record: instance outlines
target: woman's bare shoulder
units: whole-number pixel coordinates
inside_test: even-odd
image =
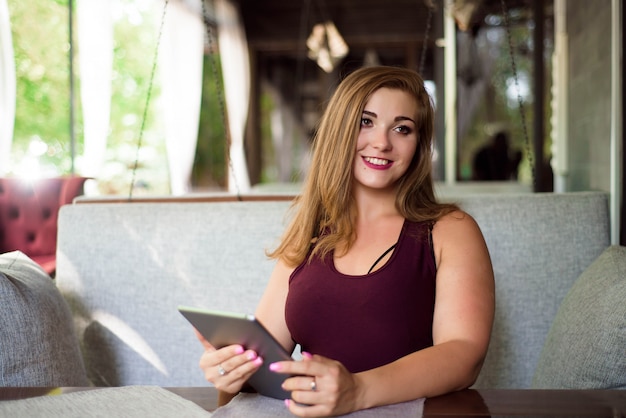
[[[460,209],[457,209],[444,215],[436,221],[434,229],[438,229],[446,231],[453,231],[461,229],[480,229],[475,219],[468,213]]]
[[[479,254],[484,255],[487,253],[485,241],[479,225],[471,215],[462,210],[456,210],[445,215],[436,222],[433,228],[433,242],[438,260],[440,262],[443,252],[456,256],[475,255]]]

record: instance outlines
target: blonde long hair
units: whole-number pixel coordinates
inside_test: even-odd
[[[331,99],[321,119],[313,141],[310,170],[301,195],[297,197],[292,208],[294,212],[291,222],[287,228],[278,247],[267,255],[272,258],[282,258],[288,265],[295,266],[303,262],[309,254],[323,257],[341,243],[343,248],[349,248],[355,240],[355,223],[357,211],[352,191],[354,174],[353,165],[356,152],[356,142],[365,105],[374,92],[383,87],[404,91],[414,97],[418,106],[417,121],[418,145],[412,161],[407,171],[399,181],[396,199],[396,208],[402,216],[411,221],[435,221],[445,214],[457,209],[456,205],[438,203],[435,198],[432,175],[432,140],[434,129],[434,112],[430,96],[425,89],[423,80],[417,72],[399,67],[378,66],[358,69],[346,77],[340,84]],[[315,240],[315,245],[311,253],[311,245]]]

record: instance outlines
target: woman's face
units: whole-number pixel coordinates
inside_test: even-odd
[[[356,186],[373,189],[391,189],[407,170],[416,151],[418,138],[416,122],[417,112],[417,103],[411,95],[401,90],[385,88],[380,88],[374,92],[366,104],[362,115],[360,131],[358,135],[354,171]]]

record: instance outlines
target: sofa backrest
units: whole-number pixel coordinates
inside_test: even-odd
[[[606,194],[593,192],[561,194],[535,194],[504,196],[493,195],[464,197],[460,202],[465,210],[474,216],[480,226],[490,251],[496,282],[496,315],[489,350],[483,369],[475,386],[481,388],[530,388],[533,374],[546,336],[562,300],[576,279],[610,244],[608,202]]]
[[[274,263],[265,257],[264,250],[276,245],[288,218],[289,201],[284,201],[96,203],[67,205],[60,211],[56,282],[73,310],[89,376],[94,384],[104,386],[143,384],[167,386],[200,386],[206,384],[197,364],[202,350],[189,325],[176,309],[179,304],[242,312],[254,312]],[[589,193],[464,196],[457,201],[479,222],[489,248],[496,276],[497,312],[489,354],[476,386],[486,388],[529,388],[542,345],[561,300],[575,279],[609,244],[608,205],[605,193]]]
[[[265,257],[264,250],[275,244],[284,226],[284,219],[289,201],[272,202],[165,203],[100,203],[77,204],[62,208],[59,220],[59,244],[57,254],[57,284],[75,313],[89,378],[98,386],[113,386],[135,384],[152,384],[164,386],[199,386],[206,384],[197,366],[202,348],[193,333],[190,325],[177,310],[178,304],[253,313],[274,264]]]

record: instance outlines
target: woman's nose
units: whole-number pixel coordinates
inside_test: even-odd
[[[388,134],[386,130],[381,129],[375,131],[372,136],[371,144],[374,148],[384,150],[389,150],[392,146]]]

